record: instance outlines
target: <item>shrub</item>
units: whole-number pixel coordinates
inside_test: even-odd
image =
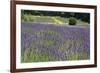
[[[70,17],[69,20],[69,25],[76,25],[77,21],[76,18],[72,17]]]

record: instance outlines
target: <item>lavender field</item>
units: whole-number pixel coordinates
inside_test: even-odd
[[[78,25],[74,26],[66,25],[67,26],[63,25],[49,24],[40,23],[28,22],[21,22],[21,61],[22,63],[39,62],[57,61],[63,61],[80,60],[85,60],[90,59],[90,27],[86,25],[87,26],[76,26]]]

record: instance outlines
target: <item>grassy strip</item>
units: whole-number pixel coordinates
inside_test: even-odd
[[[42,23],[45,22],[43,23],[54,24],[64,24],[69,23],[69,18],[65,18],[57,16],[37,16],[28,14],[24,14],[23,16],[22,14],[21,21],[24,22],[38,22]],[[80,25],[87,25],[89,24],[80,20],[77,20],[77,24]]]
[[[56,24],[64,24],[64,22],[59,20],[54,17],[51,18],[55,21]]]

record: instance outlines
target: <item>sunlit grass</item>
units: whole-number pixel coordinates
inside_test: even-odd
[[[44,16],[34,15],[28,14],[24,14],[22,17],[21,21],[24,22],[33,22],[42,23],[55,24],[68,24],[69,22],[69,18],[62,17],[58,16]],[[77,20],[77,24],[80,25],[89,25],[89,24],[80,20]]]

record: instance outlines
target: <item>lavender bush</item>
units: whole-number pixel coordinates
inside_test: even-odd
[[[85,60],[90,58],[90,29],[89,27],[75,26],[61,26],[53,24],[44,24],[38,23],[26,22],[22,22],[21,25],[21,62],[26,62],[24,63],[31,62],[38,62],[55,61],[60,61],[77,60]]]

